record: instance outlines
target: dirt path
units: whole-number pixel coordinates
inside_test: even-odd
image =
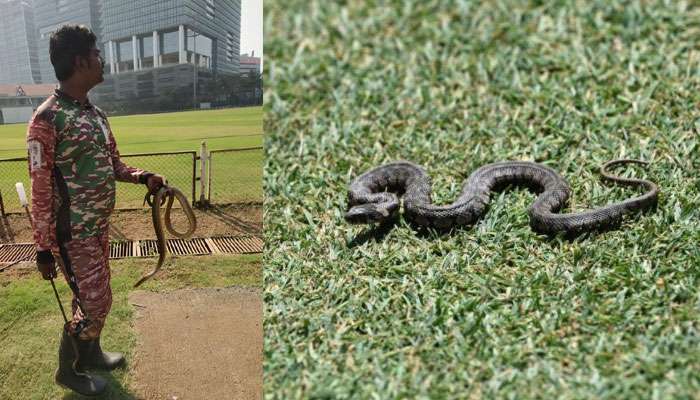
[[[205,289],[187,289],[166,293],[155,293],[144,291],[135,291],[128,297],[137,310],[135,324],[138,337],[134,360],[131,361],[135,394],[138,398],[187,400],[192,399],[262,399],[263,360],[262,299],[259,290],[242,288],[209,288]]]
[[[246,204],[244,205],[232,205],[218,206],[205,210],[194,209],[197,220],[197,229],[193,236],[197,237],[206,237],[223,235],[258,234],[262,231],[262,205]],[[138,210],[116,210],[110,219],[110,240],[131,240],[154,239],[155,235],[151,220],[150,209],[145,208]],[[32,242],[32,231],[26,216],[22,214],[11,214],[4,218],[0,217],[0,243],[27,243]],[[177,230],[184,230],[187,219],[180,209],[175,209],[173,213],[173,222]]]

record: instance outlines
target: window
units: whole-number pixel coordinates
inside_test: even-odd
[[[133,49],[131,40],[123,40],[116,43],[116,56],[118,67],[118,71],[122,72],[134,70]]]
[[[171,32],[166,32],[160,35],[160,44],[162,59],[162,65],[173,64],[179,63],[179,31],[169,31]]]
[[[208,37],[189,28],[186,28],[185,35],[185,41],[186,58],[188,63],[196,64],[201,67],[206,68],[211,67],[211,62],[213,41]]]
[[[153,49],[153,38],[154,37],[150,36],[139,37],[138,41],[140,58],[141,58],[141,66],[144,68],[151,68],[154,66]]]

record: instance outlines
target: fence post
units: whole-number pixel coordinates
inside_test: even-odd
[[[211,205],[211,191],[212,171],[212,152],[210,151],[208,155],[208,181],[207,188],[208,186],[207,203]]]
[[[192,199],[191,199],[193,208],[196,205],[196,162],[197,158],[196,151],[191,152],[192,158],[192,182],[191,187],[192,195]]]
[[[200,191],[200,198],[199,202],[201,207],[205,207],[207,203],[206,202],[206,184],[208,180],[207,177],[207,165],[208,155],[207,150],[206,141],[202,141],[201,145],[200,154]]]
[[[4,204],[2,196],[2,192],[0,190],[0,216],[5,217],[6,214],[5,213]]]

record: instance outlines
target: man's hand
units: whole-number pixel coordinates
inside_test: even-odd
[[[56,265],[53,256],[49,250],[42,251],[38,251],[36,264],[38,269],[42,275],[43,279],[48,280],[55,278],[57,275]]]
[[[161,175],[155,174],[151,176],[150,176],[147,181],[147,186],[149,190],[150,193],[156,193],[162,186],[167,185],[167,179]]]

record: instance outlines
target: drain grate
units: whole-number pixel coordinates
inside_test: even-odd
[[[143,257],[149,257],[158,255],[157,242],[156,240],[142,240],[138,242],[138,246],[140,250],[138,256]]]
[[[239,254],[258,253],[262,252],[263,242],[261,238],[253,236],[221,236],[223,237],[180,239],[167,239],[167,248],[169,253],[175,255],[189,255],[230,254]],[[157,240],[141,240],[139,241],[116,241],[110,242],[110,259],[116,259],[134,257],[152,257],[158,255]],[[0,244],[0,263],[10,263],[23,260],[31,261],[35,260],[35,245],[28,243],[20,244]]]
[[[180,255],[207,255],[213,253],[208,247],[203,238],[194,238],[189,240],[177,239],[171,239],[167,241],[167,249],[171,254]]]
[[[241,236],[237,237],[231,236],[226,236],[224,237],[212,237],[211,240],[219,251],[223,253],[239,254],[252,253],[258,253],[262,252],[263,242],[261,238],[252,236]]]
[[[110,242],[110,258],[115,259],[131,257],[133,256],[133,246],[132,242],[128,241],[120,241],[116,242]]]
[[[207,255],[212,253],[212,252],[207,245],[204,238],[195,238],[191,239],[168,239],[166,245],[168,253],[175,255]],[[155,256],[159,254],[156,240],[141,240],[138,245],[140,251],[138,255],[134,256],[146,257]]]
[[[35,260],[36,253],[34,244],[2,244],[0,247],[0,262],[4,263],[8,263],[23,260],[31,261]]]

